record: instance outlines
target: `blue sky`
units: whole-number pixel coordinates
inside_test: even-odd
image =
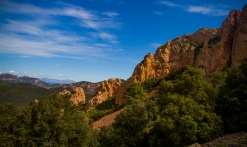
[[[140,62],[147,53],[155,53],[157,47],[178,36],[195,32],[200,28],[204,27],[213,28],[218,28],[232,9],[241,9],[246,2],[245,0],[174,0],[172,1],[154,0],[62,0],[58,1],[54,0],[0,0],[0,73],[9,73],[16,74],[20,76],[26,75],[31,77],[59,79],[68,79],[76,81],[85,81],[98,82],[113,77],[126,79],[131,76],[135,66]]]

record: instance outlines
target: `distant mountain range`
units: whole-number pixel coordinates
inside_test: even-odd
[[[25,83],[29,83],[33,85],[39,86],[40,87],[44,87],[57,84],[68,84],[75,83],[75,81],[71,80],[61,80],[45,78],[38,79],[40,78],[34,78],[26,76],[19,77],[16,75],[6,73],[4,74],[0,74],[0,80],[7,82],[22,83],[20,82]]]
[[[0,74],[0,80],[2,81],[14,83],[28,83],[37,86],[47,89],[57,92],[61,92],[64,90],[72,91],[72,89],[76,87],[80,87],[83,88],[84,91],[86,96],[86,101],[90,99],[96,92],[99,86],[103,81],[101,82],[94,83],[86,81],[77,82],[70,80],[60,80],[44,78],[41,79],[29,77],[27,76],[19,77],[16,75],[6,73],[4,74]],[[120,80],[124,83],[126,81],[124,80]]]
[[[61,80],[53,79],[45,78],[41,78],[41,80],[52,85],[57,84],[68,84],[75,83],[75,81],[71,80]]]
[[[0,74],[0,80],[2,81],[16,83],[28,83],[36,86],[43,87],[49,86],[51,85],[37,78],[33,78],[26,76],[19,77],[16,75],[14,75],[6,73],[4,74]]]
[[[26,76],[19,77],[16,75],[5,73],[4,74],[0,74],[0,80],[2,81],[14,83],[27,83],[44,88],[53,90],[57,92],[62,92],[60,91],[67,90],[72,91],[73,88],[78,87],[82,87],[86,95],[89,94],[90,96],[91,97],[96,91],[98,87],[101,82],[95,83],[84,81],[80,82],[76,82],[71,80],[60,80],[54,79],[42,78],[42,80],[38,78],[34,78]]]

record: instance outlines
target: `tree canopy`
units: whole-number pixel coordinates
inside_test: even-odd
[[[182,69],[166,77],[157,79],[149,79],[141,85],[137,84],[131,84],[128,88],[124,96],[129,101],[125,104],[121,105],[114,104],[114,96],[96,107],[90,112],[84,112],[81,105],[76,106],[72,104],[69,97],[58,95],[52,95],[47,97],[36,99],[21,109],[14,104],[8,103],[0,105],[0,112],[1,116],[0,121],[0,140],[1,146],[54,146],[113,147],[117,146],[124,147],[171,147],[175,146],[180,147],[186,146],[196,142],[200,143],[204,143],[224,134],[242,131],[247,131],[247,63],[243,63],[239,68],[231,68],[227,69],[223,72],[206,75],[199,69],[188,67]],[[122,108],[123,106],[124,110],[115,119],[115,121],[111,127],[103,127],[99,130],[92,130],[91,122],[99,119],[109,113],[113,112]],[[155,88],[156,93],[149,99],[147,92],[153,91]]]

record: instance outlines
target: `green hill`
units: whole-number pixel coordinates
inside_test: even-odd
[[[1,81],[0,82],[0,104],[3,104],[9,102],[13,103],[21,107],[25,106],[27,103],[35,99],[53,94],[54,93],[56,93],[52,90],[50,90],[36,86],[26,83],[9,83]]]

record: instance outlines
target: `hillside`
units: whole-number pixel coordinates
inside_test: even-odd
[[[143,61],[136,66],[132,75],[126,82],[126,83],[117,90],[116,95],[116,99],[115,103],[118,104],[122,103],[126,100],[122,97],[131,83],[137,83],[142,84],[146,80],[150,78],[163,77],[183,67],[188,66],[199,68],[206,74],[219,72],[226,67],[238,67],[247,57],[247,34],[246,36],[247,28],[247,5],[245,5],[242,10],[232,10],[228,16],[222,24],[220,28],[216,29],[203,28],[192,34],[183,35],[176,38],[159,47],[153,56],[150,52],[145,56]]]
[[[3,104],[9,102],[13,103],[21,107],[25,106],[25,105],[33,100],[41,97],[45,97],[54,93],[56,92],[52,90],[47,90],[47,89],[32,85],[28,83],[9,83],[1,81],[0,82],[0,104]]]
[[[0,74],[0,80],[3,81],[11,83],[28,83],[37,86],[53,91],[57,92],[61,92],[65,90],[72,91],[73,91],[74,88],[79,87],[83,88],[84,91],[86,96],[86,101],[87,101],[96,93],[97,89],[101,82],[95,83],[84,81],[67,84],[65,83],[71,82],[73,81],[69,80],[60,80],[48,79],[44,79],[46,82],[37,78],[27,77],[29,76],[18,77],[17,75],[9,74],[5,73],[7,74]],[[65,82],[64,83],[56,84],[52,85],[48,82]]]
[[[202,28],[195,33],[182,36],[176,38],[159,47],[154,55],[149,53],[145,56],[143,61],[136,66],[132,76],[128,79],[126,83],[117,89],[112,96],[115,96],[115,105],[120,104],[125,105],[125,109],[119,114],[120,110],[102,117],[93,124],[94,129],[100,128],[102,140],[99,139],[104,146],[115,144],[114,139],[117,140],[118,145],[123,144],[129,146],[146,146],[146,144],[152,144],[155,146],[181,146],[188,145],[196,141],[202,144],[202,146],[246,146],[246,133],[241,131],[246,131],[246,88],[247,34],[247,5],[245,5],[242,11],[236,10],[232,10],[219,29],[214,29]],[[142,88],[146,90],[151,98],[148,100],[144,99],[141,90]],[[95,108],[90,111],[100,112]],[[102,96],[102,92],[94,97]],[[101,107],[101,103],[96,107]],[[103,126],[112,126],[110,127],[101,127]],[[223,135],[223,137],[216,138]]]

